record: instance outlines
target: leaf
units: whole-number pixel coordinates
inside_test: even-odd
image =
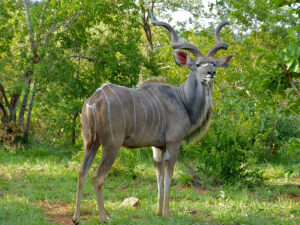
[[[293,40],[297,40],[297,33],[296,32],[293,28],[289,28],[291,29],[288,29],[288,36]]]
[[[265,55],[266,54],[262,54],[257,58],[256,62],[256,66],[260,66],[261,65],[261,61],[264,59]]]

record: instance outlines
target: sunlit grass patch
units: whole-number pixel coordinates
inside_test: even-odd
[[[20,196],[8,195],[4,194],[4,196],[0,198],[0,224],[5,225],[20,225],[29,224],[33,225],[50,224],[42,213],[42,210],[38,207],[37,207],[30,203],[30,202],[26,197]]]
[[[260,167],[264,172],[265,182],[249,187],[241,184],[217,186],[193,187],[190,183],[182,182],[181,177],[186,175],[186,164],[178,162],[175,169],[174,182],[170,192],[170,206],[171,218],[166,218],[156,215],[157,205],[157,188],[155,170],[152,160],[138,156],[134,170],[134,174],[125,172],[116,164],[114,169],[108,174],[104,184],[104,194],[105,206],[109,216],[109,224],[218,224],[298,224],[300,217],[299,191],[300,179],[294,175],[288,176],[284,173],[285,167],[273,165],[261,165]],[[0,152],[0,224],[70,224],[75,205],[75,197],[77,186],[77,170],[80,165],[80,160],[74,160],[67,152],[60,155],[42,152],[43,153],[19,153],[19,154]],[[92,176],[99,160],[98,155],[89,173],[84,186],[81,208],[81,224],[98,224],[98,213],[95,193],[92,180]],[[122,201],[129,197],[137,197],[139,201],[139,206],[135,208],[122,205]]]

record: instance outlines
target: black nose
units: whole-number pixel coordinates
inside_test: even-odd
[[[215,76],[216,74],[216,72],[214,71],[208,71],[207,74],[211,76]]]

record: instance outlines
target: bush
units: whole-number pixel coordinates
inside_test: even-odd
[[[24,148],[23,144],[24,140],[23,135],[23,127],[17,125],[13,122],[11,122],[7,125],[2,124],[4,123],[0,123],[0,144],[6,149],[8,149],[14,151],[19,150]]]

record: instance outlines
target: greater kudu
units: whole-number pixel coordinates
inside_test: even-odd
[[[197,140],[204,134],[210,123],[212,108],[212,91],[216,68],[220,67],[227,68],[232,56],[225,57],[218,59],[213,58],[219,49],[228,49],[228,44],[220,40],[220,30],[230,22],[226,21],[219,24],[215,31],[216,44],[209,50],[205,57],[198,48],[188,43],[180,43],[174,30],[168,23],[156,21],[152,13],[151,21],[153,25],[165,27],[171,35],[171,45],[174,49],[175,62],[180,66],[185,66],[190,69],[190,73],[185,83],[179,87],[173,87],[161,82],[149,82],[137,89],[133,89],[112,84],[105,83],[85,102],[82,111],[82,131],[84,142],[84,158],[78,173],[78,186],[75,212],[72,221],[77,224],[80,213],[80,204],[84,180],[99,147],[102,143],[102,158],[93,178],[101,222],[108,222],[104,207],[103,198],[103,185],[105,176],[114,162],[121,146],[133,148],[152,146],[158,185],[158,214],[165,217],[169,216],[169,191],[172,179],[174,167],[179,151],[181,142],[185,139],[189,142]],[[191,59],[188,54],[180,49],[188,50],[194,54],[195,59]]]

